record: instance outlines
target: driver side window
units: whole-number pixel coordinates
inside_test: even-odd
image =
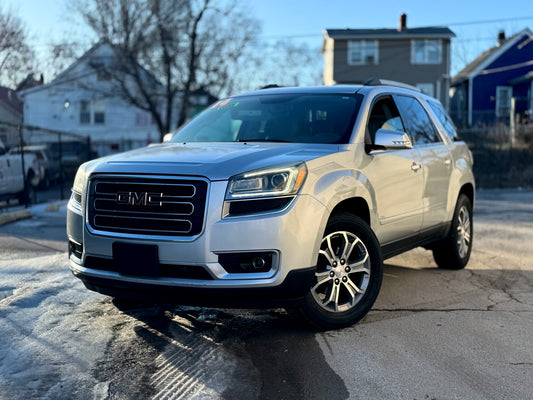
[[[398,110],[392,98],[386,97],[377,100],[374,104],[368,121],[367,130],[367,144],[374,144],[376,132],[380,129],[385,129],[406,132]]]

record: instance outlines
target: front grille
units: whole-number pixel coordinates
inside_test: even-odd
[[[89,196],[88,221],[92,228],[99,231],[148,235],[179,236],[193,236],[199,234],[202,230],[205,208],[208,182],[192,179],[172,179],[113,177],[98,177],[91,180]]]

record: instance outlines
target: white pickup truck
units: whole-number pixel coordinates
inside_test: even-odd
[[[0,199],[8,199],[12,197],[17,197],[20,203],[25,202],[28,196],[28,191],[25,187],[22,172],[22,160],[19,154],[9,154],[6,149],[2,141],[0,139]],[[40,180],[40,174],[37,160],[34,154],[25,154],[24,159],[24,167],[26,180],[29,186],[37,186]]]

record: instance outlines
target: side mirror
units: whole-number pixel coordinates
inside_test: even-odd
[[[163,143],[167,143],[170,142],[174,134],[175,133],[168,133],[163,136]]]
[[[409,137],[406,133],[398,131],[385,129],[378,129],[375,136],[374,146],[373,147],[377,149],[397,150],[404,149],[412,149],[412,144]]]

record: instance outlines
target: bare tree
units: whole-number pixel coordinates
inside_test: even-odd
[[[77,0],[75,7],[87,25],[100,37],[111,43],[116,50],[116,63],[108,68],[115,84],[114,91],[132,104],[151,113],[162,135],[174,128],[176,106],[179,102],[178,127],[187,119],[191,96],[196,90],[204,88],[217,95],[233,86],[238,72],[231,68],[243,55],[247,47],[254,42],[259,30],[259,22],[247,16],[235,5],[223,0]]]
[[[0,84],[15,87],[17,83],[23,79],[33,69],[34,53],[28,44],[28,36],[25,28],[21,20],[10,10],[4,11],[0,9]]]
[[[273,44],[263,46],[264,57],[261,63],[261,71],[256,78],[261,78],[263,83],[274,84],[282,86],[302,86],[317,85],[321,84],[321,78],[323,62],[319,47],[313,48],[306,43],[296,43],[289,40],[280,41]]]

